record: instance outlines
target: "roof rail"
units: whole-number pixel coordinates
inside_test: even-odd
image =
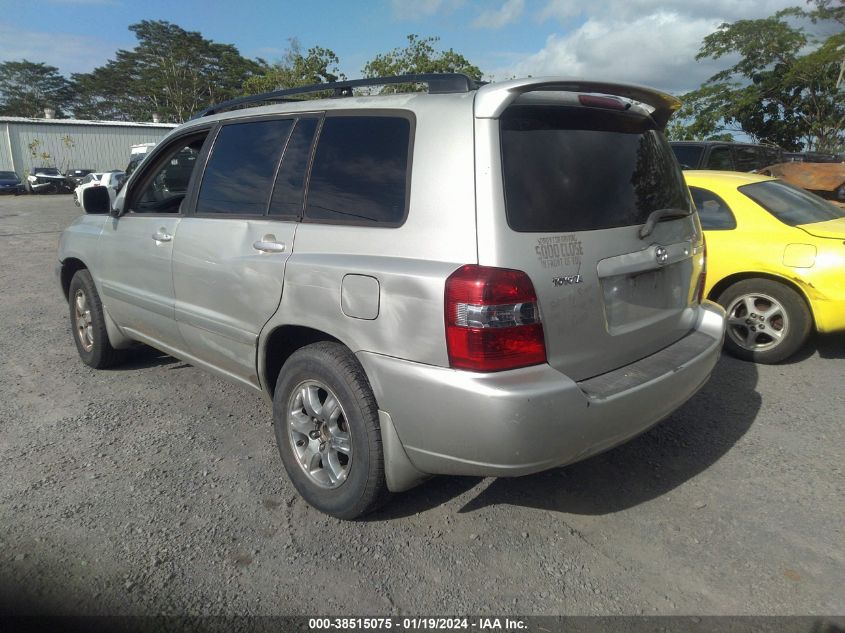
[[[331,91],[333,97],[344,97],[353,96],[353,88],[408,83],[424,83],[428,85],[430,94],[463,93],[476,89],[483,84],[462,73],[426,73],[362,79],[319,84],[275,91],[233,99],[202,110],[192,118],[195,119],[214,114],[240,106],[255,103],[275,101],[279,102],[292,101],[289,97],[311,93]]]

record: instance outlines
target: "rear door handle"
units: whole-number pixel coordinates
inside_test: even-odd
[[[253,248],[259,251],[267,253],[281,253],[286,251],[286,244],[280,242],[259,240],[253,243]]]
[[[173,236],[167,233],[161,229],[152,235],[152,239],[158,242],[167,242],[171,241]]]

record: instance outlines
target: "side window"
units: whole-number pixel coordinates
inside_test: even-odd
[[[736,228],[736,221],[730,209],[727,205],[719,196],[708,190],[696,187],[690,187],[690,191],[699,214],[701,225],[704,230],[728,230]]]
[[[764,167],[769,166],[783,162],[781,154],[779,150],[775,148],[765,148],[763,151],[763,164],[757,167]]]
[[[759,167],[764,166],[760,159],[760,154],[756,148],[748,146],[740,146],[735,148],[735,153],[736,167],[737,171],[749,172]]]
[[[411,124],[407,118],[380,116],[340,116],[325,118],[319,138],[309,181],[305,212],[306,219],[344,223],[396,226],[403,222],[406,214],[410,137]]]
[[[189,182],[197,164],[197,159],[208,132],[204,132],[200,135],[189,137],[171,146],[164,155],[157,158],[150,168],[142,175],[137,193],[133,194],[130,210],[139,213],[178,213],[182,201],[187,193]]]
[[[222,127],[214,143],[203,178],[196,205],[196,214],[264,215],[270,195],[274,175],[288,136],[293,126],[293,119],[275,119],[229,124]]]
[[[723,170],[733,170],[734,168],[733,161],[731,155],[730,148],[726,146],[718,146],[712,148],[706,166],[707,169]]]
[[[299,218],[302,214],[304,185],[310,152],[314,136],[319,120],[315,118],[301,118],[297,123],[288,141],[275,184],[269,210],[271,216],[290,218]]]

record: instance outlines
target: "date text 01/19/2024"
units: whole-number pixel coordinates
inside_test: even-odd
[[[527,630],[528,626],[524,620],[517,618],[482,617],[478,618],[456,617],[371,617],[329,618],[309,618],[308,622],[309,630],[313,631],[328,630],[386,630],[409,631],[467,630],[488,631],[518,631]]]

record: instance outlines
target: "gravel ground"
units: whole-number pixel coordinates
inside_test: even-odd
[[[67,309],[54,275],[57,235],[78,213],[69,196],[0,197],[0,520],[0,612],[87,614],[641,614],[844,614],[845,574],[843,469],[845,445],[845,336],[819,337],[797,360],[780,366],[755,366],[723,356],[710,383],[672,418],[625,446],[570,467],[519,479],[438,478],[395,498],[389,507],[359,523],[335,521],[305,506],[286,479],[273,441],[270,406],[259,396],[150,349],[137,353],[130,364],[110,371],[94,371],[80,363],[69,332]]]

